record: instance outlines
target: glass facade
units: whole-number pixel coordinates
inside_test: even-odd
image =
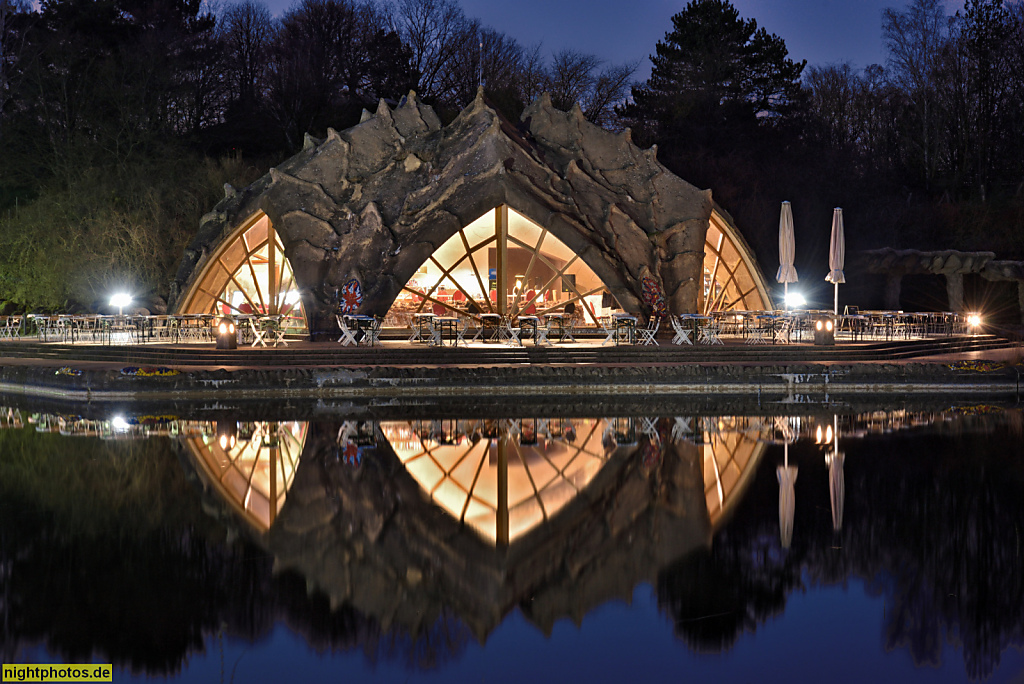
[[[283,246],[269,218],[261,213],[242,226],[212,257],[198,282],[187,296],[182,313],[227,315],[254,314],[281,316],[281,323],[287,332],[306,333],[308,329],[301,301],[290,264],[284,254]]]
[[[405,325],[412,314],[426,312],[440,315],[494,313],[506,315],[542,315],[574,303],[576,322],[581,325],[596,325],[596,318],[619,308],[618,303],[591,268],[574,252],[546,229],[503,205],[478,218],[442,244],[421,266],[413,278],[408,281],[388,313],[389,324]]]

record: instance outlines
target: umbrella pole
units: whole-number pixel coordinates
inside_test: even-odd
[[[834,283],[834,315],[838,316],[838,291],[839,285],[838,283]]]
[[[784,297],[783,308],[788,311],[788,282],[784,282]]]

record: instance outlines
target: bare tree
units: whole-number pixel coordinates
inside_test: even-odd
[[[23,48],[24,40],[24,31],[18,31],[16,27],[16,20],[19,15],[25,16],[29,9],[28,0],[0,0],[0,133],[3,132],[4,116],[7,108],[13,97],[13,86],[12,82],[16,69],[16,64]]]
[[[232,99],[245,103],[254,103],[264,90],[271,40],[275,31],[275,23],[265,5],[254,0],[243,0],[236,4],[229,5],[221,16],[219,29],[228,57],[227,65]]]
[[[401,39],[412,52],[412,65],[420,75],[418,91],[423,98],[441,98],[455,63],[466,46],[462,43],[466,38],[469,22],[455,0],[398,0],[393,17]]]
[[[548,74],[547,87],[551,94],[553,105],[566,111],[578,102],[587,120],[606,127],[615,127],[617,123],[613,108],[625,100],[638,63],[611,65],[601,69],[604,62],[594,55],[567,49],[555,53]]]
[[[942,0],[913,0],[905,13],[889,7],[883,11],[883,37],[889,53],[887,62],[894,82],[910,95],[920,120],[921,130],[920,150],[922,154],[926,186],[930,185],[935,169],[934,138],[934,76],[939,57],[946,40],[948,22]]]

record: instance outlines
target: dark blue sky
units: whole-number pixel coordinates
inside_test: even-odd
[[[649,56],[671,25],[670,17],[685,7],[687,0],[460,0],[467,15],[481,19],[483,23],[510,35],[525,45],[541,44],[545,56],[565,47],[595,54],[609,62],[640,61],[638,79],[647,79],[650,67]],[[849,61],[858,69],[873,63],[883,63],[885,58],[881,36],[881,11],[887,7],[906,8],[909,0],[731,0],[743,17],[756,19],[759,25],[784,39],[793,60],[807,59],[809,66]],[[279,15],[296,0],[266,0],[273,13]],[[948,13],[963,7],[963,0],[945,0]]]

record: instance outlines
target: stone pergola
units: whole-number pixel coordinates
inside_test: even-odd
[[[1018,304],[1020,311],[1020,322],[1024,325],[1024,261],[994,260],[986,263],[979,274],[988,281],[1016,282],[1018,291]]]
[[[916,274],[942,275],[946,278],[949,309],[958,312],[964,311],[963,276],[967,274],[982,274],[986,267],[996,256],[991,252],[965,252],[953,250],[933,251],[899,250],[888,247],[862,252],[861,256],[865,262],[865,270],[869,273],[886,275],[886,283],[884,305],[887,309],[896,310],[900,308],[899,303],[902,278],[907,275]]]

